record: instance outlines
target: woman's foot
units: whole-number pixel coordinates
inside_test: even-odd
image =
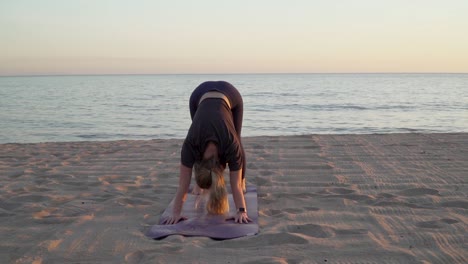
[[[192,191],[192,194],[195,195],[199,195],[203,194],[203,189],[201,189],[196,183],[195,186]]]

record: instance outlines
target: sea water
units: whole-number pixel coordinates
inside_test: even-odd
[[[191,123],[188,105],[190,94],[200,83],[210,80],[224,80],[233,84],[243,96],[244,108],[243,136],[263,136],[317,134],[354,134],[415,132],[428,133],[451,132],[468,132],[468,74],[232,74],[228,75],[128,75],[0,77],[0,143],[28,143],[58,141],[86,141],[184,138]]]

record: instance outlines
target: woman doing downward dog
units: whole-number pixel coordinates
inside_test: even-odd
[[[191,179],[192,169],[194,170],[196,185],[193,191],[194,194],[201,194],[202,190],[209,190],[209,196],[206,207],[209,214],[226,214],[229,210],[229,206],[223,173],[227,164],[229,168],[229,176],[232,193],[237,212],[234,218],[236,223],[247,223],[251,221],[248,216],[244,197],[245,187],[245,155],[241,140],[241,134],[243,114],[243,100],[237,89],[229,83],[222,81],[216,82],[204,82],[195,89],[191,95],[189,104],[192,123],[182,147],[179,181],[179,185],[174,202],[172,216],[165,220],[164,224],[174,224],[187,218],[181,215],[182,208],[186,198]]]

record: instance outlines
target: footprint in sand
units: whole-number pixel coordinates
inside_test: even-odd
[[[284,214],[282,210],[272,209],[269,209],[261,211],[262,214],[269,217],[276,216],[283,216]]]
[[[337,229],[335,231],[337,235],[364,235],[368,233],[368,230],[366,229]]]
[[[421,209],[432,209],[435,208],[431,205],[427,205],[417,204],[399,201],[379,201],[372,203],[372,200],[369,204],[372,206],[391,207],[405,207]]]
[[[392,194],[386,193],[381,193],[379,194],[375,197],[379,199],[382,198],[387,199],[391,199],[396,197],[397,196]]]
[[[263,163],[259,164],[258,166],[255,167],[258,167],[254,169],[259,169],[263,170],[270,169],[271,167],[270,165],[265,163]]]
[[[142,259],[143,259],[145,255],[142,251],[139,250],[126,254],[125,258],[126,262],[127,263],[131,264],[135,264],[140,263]]]
[[[0,201],[0,207],[2,210],[2,211],[4,210],[6,216],[8,212],[13,211],[14,211],[18,208],[22,209],[23,207],[24,209],[24,203],[20,202]]]
[[[327,188],[319,192],[321,194],[350,194],[355,192],[355,191],[351,189],[341,188]]]
[[[305,210],[310,211],[319,211],[320,209],[321,208],[313,207],[304,207]]]
[[[301,259],[299,258],[286,258],[270,256],[258,256],[260,257],[255,257],[250,260],[246,262],[242,262],[242,263],[247,264],[271,264],[275,263],[279,264],[288,263],[301,263]],[[228,262],[226,263],[231,263],[229,262]]]
[[[337,194],[350,194],[355,192],[355,191],[351,189],[341,188],[332,188],[331,187],[330,192]]]
[[[321,209],[314,207],[305,207],[304,209],[294,208],[288,208],[280,210],[275,209],[271,209],[263,210],[262,213],[263,215],[271,217],[278,216],[284,216],[285,214],[289,214],[294,215],[302,213],[305,211],[309,212],[310,211],[317,211]]]
[[[13,215],[15,214],[11,212],[3,209],[1,207],[0,210],[0,217],[14,216]]]
[[[355,190],[343,188],[327,188],[317,193],[320,195],[323,195],[324,198],[339,198],[351,200],[358,202],[370,203],[374,201],[375,199],[374,197],[367,195],[355,194]]]
[[[456,219],[442,218],[444,219],[429,221],[424,221],[416,223],[416,227],[417,226],[421,228],[425,228],[436,229],[443,228],[444,226],[448,224],[449,225],[458,223],[460,221],[454,220]]]
[[[266,148],[262,145],[258,144],[254,144],[253,146],[252,144],[253,149],[263,149]]]
[[[124,206],[131,206],[152,205],[153,203],[153,202],[142,199],[136,198],[121,198],[117,200],[117,203]]]
[[[460,208],[464,209],[468,209],[468,203],[467,201],[463,201],[459,200],[460,201],[454,201],[444,202],[440,204],[443,207]]]
[[[304,238],[294,234],[288,233],[277,233],[273,234],[263,234],[255,237],[255,240],[250,242],[249,246],[252,247],[275,246],[283,246],[287,244],[294,244],[298,245],[302,244],[306,244],[310,243]],[[239,240],[230,240],[232,241],[227,241],[226,246],[232,247],[241,246],[245,246],[245,241]]]
[[[305,210],[294,208],[288,208],[281,210],[283,211],[290,214],[298,214],[303,212]]]
[[[313,224],[308,224],[304,225],[291,225],[286,227],[286,231],[293,233],[298,233],[317,238],[326,238],[333,237],[337,235],[339,236],[346,235],[364,235],[368,233],[368,230],[364,229],[336,229],[332,227],[324,226]]]
[[[273,175],[275,174],[271,171],[267,170],[261,170],[260,172],[259,170],[259,174],[262,176],[266,176]]]
[[[271,186],[272,184],[270,180],[263,178],[261,177],[263,176],[257,176],[256,178],[256,182],[257,186]]]
[[[14,179],[19,177],[23,175],[24,174],[24,170],[22,169],[16,169],[18,170],[14,170],[6,173],[6,176],[10,178],[10,179]]]
[[[411,188],[413,189],[408,189],[398,192],[399,195],[406,196],[414,196],[431,195],[440,196],[439,191],[434,189],[424,188]]]
[[[286,231],[292,233],[297,233],[306,235],[311,237],[320,238],[327,238],[335,236],[335,232],[333,228],[312,224],[307,224],[303,225],[292,225],[286,226]]]
[[[26,203],[34,203],[45,202],[43,203],[50,201],[51,199],[49,196],[45,195],[30,194],[26,194],[24,195],[20,195],[9,199],[9,202],[14,202],[18,203],[18,202],[23,204]]]

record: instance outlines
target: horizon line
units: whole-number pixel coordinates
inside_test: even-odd
[[[0,77],[50,77],[83,76],[141,76],[164,75],[305,75],[324,74],[322,75],[331,74],[329,75],[336,74],[389,74],[468,74],[468,72],[267,72],[249,73],[245,73],[239,72],[241,73],[87,73],[81,73],[73,74],[75,73],[53,74],[10,74],[4,75],[0,74]]]

